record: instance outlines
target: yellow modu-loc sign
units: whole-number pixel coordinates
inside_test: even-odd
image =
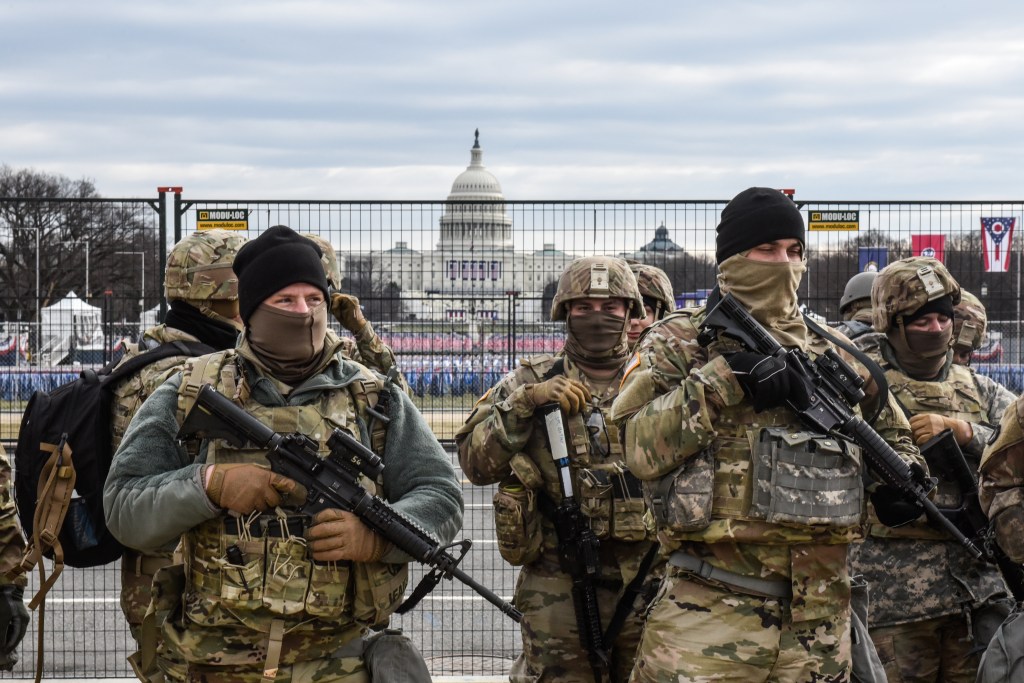
[[[248,230],[248,210],[244,209],[197,209],[197,230],[225,229],[230,230]]]
[[[844,211],[837,210],[833,211],[809,211],[808,229],[822,231],[859,231],[859,210],[850,210]]]

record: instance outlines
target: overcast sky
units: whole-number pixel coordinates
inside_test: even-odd
[[[480,128],[485,165],[498,177],[509,199],[727,199],[750,184],[797,189],[797,199],[1020,199],[1024,194],[1020,171],[1024,134],[1024,2],[873,1],[749,2],[518,0],[458,1],[108,1],[0,0],[0,163],[93,180],[106,197],[154,196],[157,185],[182,185],[188,198],[259,199],[437,199],[447,195],[454,177],[468,164],[474,129]]]

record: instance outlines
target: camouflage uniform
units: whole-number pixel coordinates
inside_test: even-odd
[[[207,317],[225,324],[232,322],[208,309],[209,302],[237,300],[237,280],[231,270],[234,255],[246,239],[238,233],[225,230],[212,230],[196,233],[180,241],[169,253],[165,273],[165,295],[168,301],[183,301],[202,311]],[[152,580],[157,571],[172,562],[171,550],[147,554],[127,547],[121,561],[121,607],[136,643],[142,641],[142,624],[152,596]],[[189,356],[182,354],[158,360],[118,384],[113,390],[112,417],[112,450],[116,451],[135,413],[149,395],[168,378],[178,372]],[[161,324],[145,331],[139,344],[129,346],[121,362],[162,344],[178,341],[191,343],[200,342],[194,335],[166,324]],[[151,674],[141,672],[142,656],[141,650],[129,658],[140,679]]]
[[[979,609],[1004,596],[1006,589],[995,566],[972,558],[965,549],[923,518],[895,529],[880,525],[872,508],[868,536],[851,554],[851,568],[864,575],[871,588],[870,632],[890,680],[974,681],[978,664],[972,624]],[[875,333],[858,338],[855,343],[883,368],[892,393],[909,416],[928,413],[971,422],[974,437],[961,447],[972,469],[977,467],[983,448],[992,435],[991,417],[1002,414],[1015,398],[1007,390],[969,368],[953,364],[950,351],[938,376],[929,381],[913,379],[902,367],[886,333]],[[931,298],[945,294],[955,298],[960,288],[940,263],[906,258],[887,267],[875,282],[875,329],[887,330],[894,315],[913,313]],[[962,493],[955,482],[941,480],[933,501],[940,507],[958,507]],[[916,272],[919,266],[930,264],[943,288],[927,295]],[[914,578],[908,581],[893,581],[894,576]]]
[[[986,448],[981,460],[979,472],[979,498],[982,508],[994,524],[996,540],[1012,562],[1024,563],[1024,398],[1017,398],[1013,404],[1002,413],[998,436],[994,442]]]
[[[654,311],[655,319],[660,319],[675,310],[675,299],[671,281],[663,270],[655,266],[636,262],[630,262],[630,268],[637,280],[638,288],[643,298],[653,300],[657,305]]]
[[[637,279],[638,288],[643,300],[645,313],[645,317],[635,318],[630,321],[627,337],[631,350],[635,347],[651,324],[675,310],[675,303],[672,288],[672,284],[666,273],[659,268],[631,260],[627,260],[631,271]]]
[[[171,680],[185,680],[168,661],[187,660],[190,680],[246,683],[260,681],[265,665],[272,680],[364,683],[369,680],[362,659],[362,636],[369,626],[384,623],[404,596],[407,556],[393,549],[376,563],[312,562],[304,536],[306,519],[283,506],[268,514],[241,519],[211,507],[203,492],[194,503],[183,502],[184,487],[201,475],[205,463],[266,463],[264,450],[248,446],[240,449],[220,440],[202,441],[199,462],[171,472],[187,459],[163,434],[175,430],[202,385],[211,384],[265,424],[284,432],[298,431],[317,440],[323,454],[332,428],[342,427],[386,456],[383,479],[362,483],[390,499],[398,492],[397,506],[446,544],[461,525],[461,497],[447,458],[406,396],[390,389],[392,421],[387,430],[370,430],[367,409],[385,389],[378,375],[337,355],[337,340],[333,341],[322,370],[283,397],[284,386],[259,370],[244,339],[239,348],[189,360],[182,373],[161,386],[141,408],[115,458],[105,495],[111,529],[119,538],[128,535],[145,548],[162,542],[171,532],[157,525],[184,526],[183,564],[163,569],[155,580],[156,594],[152,609],[163,628],[158,663]],[[164,490],[181,514],[176,521],[138,523],[133,506],[148,507]],[[241,549],[242,565],[226,559],[232,545]]]
[[[19,569],[26,545],[12,495],[12,473],[11,466],[4,449],[0,445],[0,585],[17,585],[23,587],[27,585],[27,578]]]
[[[385,375],[394,367],[396,374],[393,380],[402,390],[411,395],[411,389],[403,374],[399,371],[396,357],[392,349],[384,343],[374,330],[371,323],[367,322],[365,326],[352,337],[343,336],[339,337],[341,345],[340,352],[346,357]]]
[[[984,343],[987,324],[987,314],[983,304],[976,296],[966,290],[961,289],[961,302],[954,307],[954,345],[968,346],[976,350]]]
[[[676,313],[651,327],[626,374],[611,416],[624,431],[626,463],[643,482],[656,521],[663,552],[671,553],[666,577],[649,611],[632,681],[724,680],[849,681],[851,667],[849,544],[861,537],[864,514],[860,448],[848,441],[807,432],[790,409],[782,406],[756,413],[723,355],[743,348],[724,336],[704,348],[696,340],[706,309]],[[918,460],[905,419],[890,405],[883,410],[876,429],[905,459]],[[805,346],[812,359],[831,346],[808,329]],[[796,500],[799,513],[786,511],[783,500]]]
[[[16,586],[15,596],[19,594],[27,584],[27,577],[20,567],[26,545],[12,493],[12,470],[4,449],[0,445],[0,586]],[[8,653],[0,653],[0,670],[10,670],[17,661],[16,650]],[[29,618],[27,609],[24,609],[23,616],[26,626]]]
[[[495,520],[499,549],[506,562],[521,567],[515,591],[515,606],[524,613],[522,624],[523,651],[511,669],[510,680],[516,683],[543,681],[551,683],[593,682],[594,678],[586,650],[580,645],[570,577],[559,565],[558,540],[551,517],[541,510],[558,504],[563,496],[559,470],[552,458],[544,424],[528,394],[528,388],[559,372],[589,387],[592,403],[567,421],[573,492],[599,541],[600,566],[597,589],[602,629],[607,627],[624,588],[636,576],[639,565],[653,543],[653,525],[634,479],[624,468],[621,441],[614,425],[604,419],[618,390],[621,370],[606,383],[593,379],[561,352],[558,356],[540,355],[526,359],[483,396],[456,436],[460,463],[467,478],[476,485],[500,484],[494,498]],[[611,682],[625,682],[630,671],[642,628],[642,612],[654,590],[661,569],[657,567],[649,573],[643,589],[611,649]],[[553,319],[564,319],[568,300],[588,297],[590,270],[570,266],[562,277],[552,310]],[[643,309],[631,275],[632,296],[626,288],[609,296],[630,299],[633,315]]]
[[[954,307],[953,334],[953,342],[954,350],[958,347],[969,349],[973,352],[979,349],[984,342],[987,324],[987,314],[983,305],[977,297],[965,290],[961,290],[961,302]]]

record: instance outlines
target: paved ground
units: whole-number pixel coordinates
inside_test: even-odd
[[[119,607],[119,572],[116,565],[87,569],[67,569],[49,595],[46,603],[44,648],[46,677],[66,679],[131,677],[125,658],[133,647]],[[445,676],[476,676],[462,681],[502,680],[519,643],[518,626],[460,582],[445,581],[410,614],[393,618],[393,625],[403,628],[422,651],[437,681],[446,681]],[[453,462],[462,481],[466,507],[463,536],[475,542],[461,566],[469,575],[504,598],[511,599],[516,573],[501,560],[495,546],[491,508],[492,488],[476,488],[464,480],[453,453]],[[31,679],[34,671],[38,614],[34,614],[29,633],[22,645],[22,660],[13,671],[0,678]],[[33,594],[39,578],[33,574],[27,596]],[[409,585],[414,585],[423,571],[415,567]],[[491,680],[480,676],[498,676]]]

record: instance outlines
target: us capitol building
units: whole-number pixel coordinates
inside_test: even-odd
[[[397,241],[391,249],[339,255],[341,263],[358,259],[368,264],[376,280],[383,283],[394,282],[400,289],[406,313],[421,321],[470,321],[479,320],[508,321],[510,308],[514,309],[514,319],[519,322],[549,321],[549,310],[545,310],[561,272],[574,256],[556,249],[554,244],[543,244],[542,249],[530,252],[514,250],[512,220],[507,213],[500,182],[483,164],[483,151],[476,131],[470,164],[454,181],[440,220],[440,237],[435,251],[418,251],[408,247],[408,242]],[[645,248],[665,250],[658,238],[670,245],[669,251],[682,250],[667,238],[667,231],[663,226],[658,229],[658,237]],[[543,298],[547,287],[548,299]]]
[[[557,280],[565,266],[574,258],[546,243],[540,251],[516,252],[513,248],[512,220],[507,213],[500,182],[482,163],[483,155],[477,130],[469,165],[454,181],[440,220],[440,237],[435,251],[418,251],[408,247],[406,242],[400,241],[388,250],[342,255],[342,262],[370,258],[373,273],[379,273],[383,281],[396,283],[401,289],[405,310],[417,320],[507,320],[510,306],[515,307],[515,320],[530,322],[549,319],[547,311],[541,311],[544,287]]]

